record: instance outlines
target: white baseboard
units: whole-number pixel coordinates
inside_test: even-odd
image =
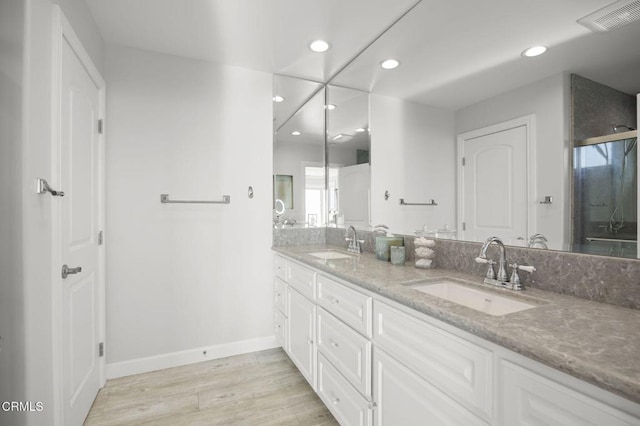
[[[111,379],[131,375],[191,364],[221,358],[269,349],[275,348],[281,346],[276,340],[275,336],[258,338],[199,348],[183,351],[130,360],[116,363],[108,363],[106,366],[107,379]]]

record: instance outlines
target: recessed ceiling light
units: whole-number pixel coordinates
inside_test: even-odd
[[[328,50],[330,46],[329,45],[326,41],[322,40],[316,40],[312,42],[311,42],[309,46],[310,49],[315,52],[320,53],[324,52]]]
[[[541,46],[534,46],[529,48],[522,52],[522,56],[529,57],[533,57],[538,56],[546,52],[547,50],[547,46],[543,46],[539,45]]]
[[[273,98],[273,101],[277,103],[283,102],[285,99],[284,97],[277,95],[276,94]]]
[[[291,133],[293,136],[297,136],[301,135],[301,132],[300,131],[294,131]]]
[[[380,64],[383,69],[389,70],[397,68],[399,65],[399,61],[398,61],[394,59],[389,59],[382,61]]]
[[[326,107],[328,110],[332,110],[336,109],[337,106],[334,104],[330,104],[326,105]]]

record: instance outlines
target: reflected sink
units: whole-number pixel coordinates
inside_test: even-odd
[[[499,296],[492,293],[472,288],[450,280],[439,280],[428,283],[410,287],[424,293],[456,303],[490,315],[499,316],[521,311],[537,307],[537,305],[526,303],[505,297]]]
[[[330,260],[341,259],[352,258],[352,255],[335,250],[321,250],[323,251],[309,252],[308,254],[317,258],[325,260]]]

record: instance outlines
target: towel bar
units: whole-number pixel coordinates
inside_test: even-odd
[[[223,195],[222,200],[218,201],[196,200],[169,200],[169,194],[161,194],[160,199],[161,203],[185,203],[208,204],[230,204],[230,195]]]
[[[405,201],[402,197],[400,200],[400,205],[419,205],[432,206],[436,206],[438,205],[435,201],[434,199],[430,199],[428,203],[411,203],[405,202]]]

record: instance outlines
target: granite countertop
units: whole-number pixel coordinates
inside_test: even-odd
[[[411,308],[477,336],[581,379],[640,404],[640,311],[527,287],[524,292],[490,288],[481,284],[483,278],[445,269],[419,269],[410,264],[399,266],[377,260],[372,253],[364,253],[347,259],[323,260],[310,256],[310,252],[329,249],[344,251],[343,247],[325,245],[277,246],[273,250]],[[500,316],[492,316],[418,291],[410,287],[410,283],[437,277],[448,277],[479,284],[487,291],[540,305],[535,308]]]

